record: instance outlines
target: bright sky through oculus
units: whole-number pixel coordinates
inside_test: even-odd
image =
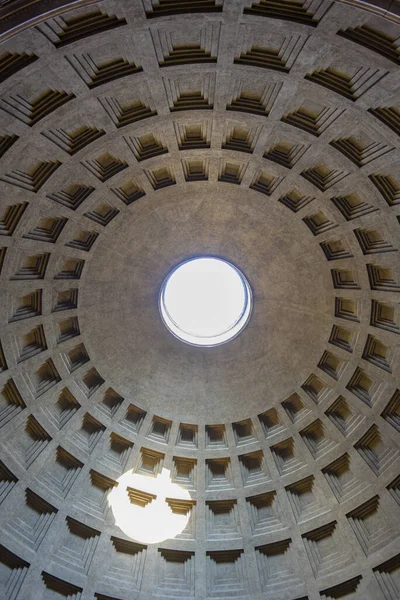
[[[199,257],[184,262],[176,267],[163,283],[160,296],[160,309],[164,322],[174,335],[184,341],[193,345],[208,346],[218,345],[228,341],[237,335],[247,323],[251,310],[251,292],[247,281],[237,268],[225,260],[213,257]]]

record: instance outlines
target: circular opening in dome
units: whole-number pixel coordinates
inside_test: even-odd
[[[229,262],[223,259],[209,256],[192,258],[176,266],[165,279],[162,285],[160,293],[160,311],[164,322],[168,329],[179,339],[190,344],[200,346],[216,346],[227,342],[238,335],[246,325],[251,314],[252,302],[251,289],[246,279],[239,269]]]

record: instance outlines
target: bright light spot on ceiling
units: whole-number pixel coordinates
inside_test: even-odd
[[[162,469],[162,473],[157,477],[151,477],[129,471],[123,474],[118,480],[118,486],[114,487],[107,499],[112,509],[116,525],[128,536],[138,542],[146,544],[158,543],[175,537],[183,531],[188,523],[191,511],[192,503],[189,492],[178,485],[171,482],[169,469]]]
[[[252,305],[252,300],[250,287],[243,274],[233,265],[227,261],[214,257],[200,257],[185,261],[176,267],[165,279],[160,292],[160,311],[165,324],[176,337],[192,345],[207,346],[215,346],[224,343],[237,336],[247,323],[250,316]]]

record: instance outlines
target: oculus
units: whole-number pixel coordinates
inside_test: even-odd
[[[227,260],[212,256],[203,256],[189,259],[175,266],[165,279],[161,287],[159,299],[160,312],[164,323],[171,333],[180,340],[192,345],[209,347],[221,345],[236,337],[248,323],[252,309],[252,294],[249,284],[241,271]]]

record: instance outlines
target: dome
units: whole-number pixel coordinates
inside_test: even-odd
[[[332,600],[397,600],[400,596],[400,305],[400,187],[399,28],[398,3],[327,0],[83,0],[11,1],[0,7],[0,446],[0,596],[6,600]],[[175,313],[168,290],[176,274],[204,260],[227,268],[233,280],[216,271],[207,296],[201,270],[173,297],[196,312]],[[203,316],[220,301],[217,328]]]

